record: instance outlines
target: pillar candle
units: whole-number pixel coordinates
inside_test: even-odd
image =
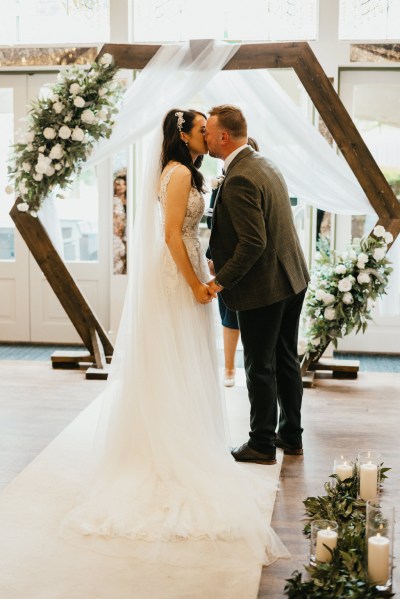
[[[343,481],[351,477],[352,475],[353,470],[352,466],[345,461],[344,463],[340,463],[336,465],[335,473],[339,476],[342,482]]]
[[[386,585],[389,577],[389,539],[382,537],[379,533],[375,536],[373,536],[368,539],[368,574],[370,579],[374,584],[381,585]]]
[[[322,562],[330,562],[332,558],[330,551],[323,545],[327,545],[330,549],[335,550],[337,543],[337,532],[332,530],[328,527],[327,529],[319,530],[317,534],[316,552],[315,557],[317,561]]]
[[[378,470],[377,464],[368,463],[360,465],[360,470],[359,474],[360,478],[360,498],[365,501],[369,499],[375,499],[377,496]]]

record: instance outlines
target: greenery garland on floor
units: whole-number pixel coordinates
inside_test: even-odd
[[[336,598],[371,599],[379,597],[392,597],[393,594],[379,592],[369,580],[365,564],[366,545],[365,526],[365,502],[357,499],[357,484],[356,467],[354,467],[352,477],[343,481],[335,474],[330,477],[337,481],[334,487],[329,480],[324,486],[327,494],[323,496],[309,497],[303,502],[306,510],[306,523],[303,531],[306,536],[310,536],[311,521],[322,519],[337,521],[339,536],[337,549],[333,552],[332,561],[328,563],[319,563],[315,566],[304,566],[309,576],[309,580],[302,581],[302,573],[296,570],[288,580],[285,589],[285,594],[291,599],[331,599]],[[386,472],[390,469],[381,467],[381,481],[386,477]]]

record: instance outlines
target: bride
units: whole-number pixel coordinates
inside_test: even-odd
[[[204,177],[198,169],[207,150],[204,136],[206,117],[197,111],[172,109],[164,119],[160,169],[160,153],[152,151],[153,164],[146,178],[146,191],[141,203],[142,211],[136,219],[132,254],[128,263],[130,280],[108,384],[102,398],[103,406],[98,436],[95,474],[75,509],[69,514],[63,525],[65,535],[105,553],[130,553],[142,559],[186,565],[222,564],[226,567],[243,567],[246,562],[268,564],[288,553],[268,523],[275,496],[275,484],[268,482],[264,466],[237,464],[230,454],[222,383],[218,371],[212,302],[214,296],[206,282],[211,276],[199,241],[198,226],[204,212]]]

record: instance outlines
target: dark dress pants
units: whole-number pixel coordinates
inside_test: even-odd
[[[303,390],[297,346],[300,315],[305,294],[304,290],[299,293],[274,304],[256,309],[238,312],[238,317],[244,353],[244,361],[250,405],[250,436],[249,445],[254,449],[264,453],[275,453],[274,443],[275,433],[278,422],[278,404],[280,410],[278,432],[283,440],[294,447],[302,446],[301,409]]]

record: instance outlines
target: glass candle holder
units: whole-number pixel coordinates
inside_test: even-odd
[[[381,456],[380,452],[373,450],[359,451],[358,458],[358,465],[357,469],[358,481],[358,499],[365,501],[377,498],[379,493],[380,477]]]
[[[338,533],[338,526],[335,521],[325,520],[313,520],[311,524],[310,551],[310,565],[315,566],[317,562],[330,562],[332,559],[332,551],[337,547]]]
[[[348,455],[342,453],[342,454],[335,455],[333,469],[333,473],[337,475],[340,479],[342,481],[352,477],[353,471],[354,459]],[[335,479],[331,479],[335,481],[336,483]]]
[[[366,502],[366,533],[367,569],[370,580],[376,586],[377,590],[382,591],[390,590],[392,583],[393,557],[393,546],[395,515],[395,510],[394,505],[381,498],[379,499],[371,499]]]

